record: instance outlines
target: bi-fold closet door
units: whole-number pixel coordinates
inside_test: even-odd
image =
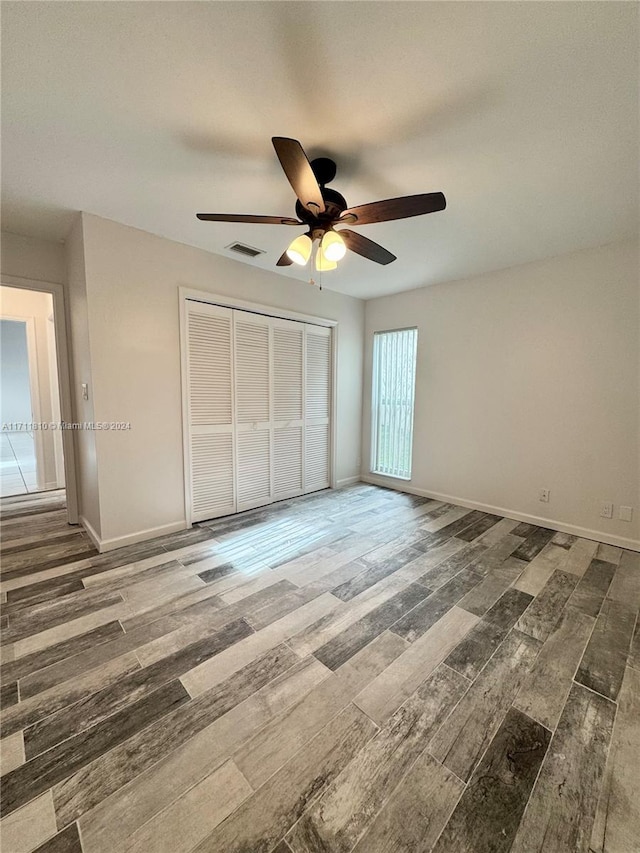
[[[331,333],[329,328],[200,303],[187,301],[187,402],[189,463],[191,474],[191,521],[195,521],[238,512],[329,486],[331,391]]]

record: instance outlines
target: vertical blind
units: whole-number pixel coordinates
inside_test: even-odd
[[[407,479],[411,478],[411,468],[417,341],[417,328],[403,330],[378,332],[374,335],[373,358],[372,415],[372,472]]]

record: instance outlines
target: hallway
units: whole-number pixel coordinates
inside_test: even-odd
[[[0,436],[0,497],[25,494],[38,491],[34,440],[32,432],[2,432]]]

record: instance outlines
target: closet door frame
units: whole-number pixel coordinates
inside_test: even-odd
[[[190,529],[193,524],[191,518],[192,512],[191,455],[190,447],[191,435],[188,406],[188,370],[187,301],[194,301],[226,308],[243,310],[272,317],[296,321],[307,324],[327,327],[331,328],[331,402],[329,464],[329,474],[330,488],[336,488],[336,465],[337,405],[337,367],[338,321],[263,304],[234,298],[230,296],[179,286],[178,291],[179,307],[181,369],[182,423],[184,483],[185,526]]]

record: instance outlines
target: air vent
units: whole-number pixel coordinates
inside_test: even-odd
[[[250,246],[236,242],[234,242],[225,248],[238,253],[248,257],[255,257],[261,254],[265,253],[264,250],[260,250]]]

